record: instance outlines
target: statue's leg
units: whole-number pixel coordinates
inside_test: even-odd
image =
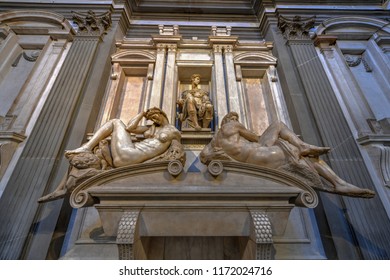
[[[131,153],[134,147],[134,144],[131,138],[131,134],[127,131],[125,125],[122,121],[118,120],[113,120],[112,125],[113,125],[113,129],[111,135],[111,155],[115,166],[115,161],[122,158],[124,155],[124,157],[128,156],[127,154]]]
[[[67,156],[78,153],[85,152],[92,152],[92,149],[98,145],[100,141],[111,135],[115,129],[115,127],[120,126],[124,128],[122,129],[125,129],[124,125],[121,120],[115,119],[114,119],[107,122],[97,130],[89,141],[81,146],[82,147],[72,150],[66,151],[65,154]],[[122,122],[122,125],[118,124]]]
[[[291,144],[297,147],[300,151],[300,156],[313,156],[315,157],[322,154],[326,153],[331,149],[328,147],[320,147],[313,145],[308,144],[304,142],[290,129],[282,122],[273,122],[264,132],[260,137],[259,142],[261,145],[269,147],[274,145],[278,138],[280,138],[287,141]]]
[[[213,105],[209,104],[206,104],[205,107],[205,113],[203,117],[203,125],[202,123],[203,128],[208,128],[212,119],[213,115]]]
[[[327,163],[322,160],[318,158],[311,158],[311,163],[312,161],[313,166],[320,176],[321,176],[332,184],[334,188],[327,191],[344,195],[351,196],[355,196],[359,197],[370,198],[376,194],[374,192],[368,189],[363,189],[349,183],[340,178],[331,168]]]
[[[200,130],[201,128],[198,122],[197,111],[194,98],[192,97],[188,97],[187,103],[187,107],[188,117],[191,122],[193,126],[196,130]]]
[[[38,202],[41,203],[52,201],[60,198],[64,197],[68,191],[67,185],[68,181],[69,172],[67,172],[64,176],[61,181],[57,187],[53,192],[46,195],[38,199]]]

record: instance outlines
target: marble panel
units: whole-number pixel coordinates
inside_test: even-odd
[[[247,106],[249,113],[247,116],[250,120],[250,129],[257,133],[257,134],[261,134],[269,125],[269,123],[266,106],[263,94],[261,83],[261,79],[248,78],[244,78],[243,83],[248,102]]]
[[[144,93],[146,86],[146,79],[143,77],[126,77],[123,86],[122,90],[120,103],[119,108],[119,118],[126,124],[130,119],[141,111],[143,107],[143,103]]]

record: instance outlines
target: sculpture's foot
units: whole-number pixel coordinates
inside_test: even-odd
[[[57,190],[49,194],[38,199],[38,203],[42,203],[51,201],[56,200],[62,198],[66,195],[67,191],[66,189],[60,189],[62,190]]]
[[[337,193],[343,195],[354,197],[369,198],[371,198],[375,196],[375,192],[371,190],[367,189],[363,189],[355,186],[351,184],[344,182],[346,183],[336,184],[335,189],[335,193]]]
[[[92,151],[91,150],[87,148],[82,146],[82,147],[77,148],[77,149],[65,151],[65,156],[68,157],[71,155],[82,153],[92,153]]]
[[[303,144],[305,145],[301,145],[300,150],[301,156],[317,157],[330,151],[331,148],[327,147],[320,147],[313,145],[307,144]]]
[[[202,129],[201,126],[197,125],[194,127],[196,131],[200,131]]]

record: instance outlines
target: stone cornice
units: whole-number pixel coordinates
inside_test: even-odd
[[[20,143],[24,141],[25,140],[27,136],[23,134],[15,132],[9,131],[0,131],[0,141],[8,141]]]
[[[381,144],[390,145],[390,134],[368,134],[363,136],[362,136],[357,139],[357,142],[361,145],[377,144]]]

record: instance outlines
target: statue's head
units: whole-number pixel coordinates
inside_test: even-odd
[[[238,121],[239,118],[238,113],[234,112],[230,112],[226,115],[225,115],[221,122],[221,126],[222,126],[227,123],[233,120]]]
[[[191,80],[193,81],[197,78],[199,78],[199,81],[201,79],[201,75],[199,74],[194,74],[191,76]]]
[[[162,123],[162,122],[161,118],[165,118],[167,122],[168,120],[167,115],[160,109],[156,107],[152,107],[154,108],[151,108],[146,111],[145,118],[148,120],[150,120],[159,125]]]

